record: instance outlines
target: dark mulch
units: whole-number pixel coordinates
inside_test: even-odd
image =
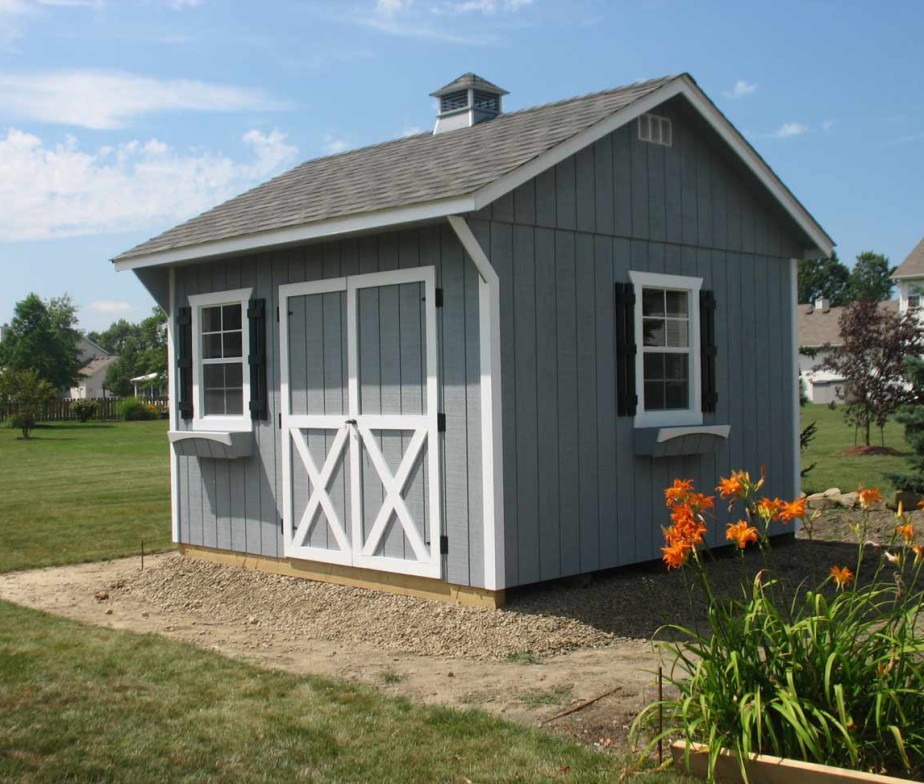
[[[880,446],[873,446],[861,445],[844,450],[837,455],[840,457],[868,456],[900,456],[902,453],[890,447]]]

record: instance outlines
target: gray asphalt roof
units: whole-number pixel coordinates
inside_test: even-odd
[[[840,332],[839,320],[844,311],[844,306],[831,307],[827,310],[816,309],[810,304],[798,304],[798,330],[800,346],[817,348],[825,345],[838,346],[843,344]],[[883,312],[898,314],[899,310],[899,302],[894,300],[879,302],[879,307]]]
[[[434,91],[430,95],[434,97],[440,97],[446,94],[469,88],[479,89],[504,95],[508,94],[508,92],[487,80],[473,73],[469,72],[464,74],[438,90]]]
[[[924,277],[924,239],[922,239],[895,271],[894,277],[906,277],[919,276]]]
[[[680,76],[669,76],[501,115],[472,127],[435,135],[429,132],[307,162],[118,256],[117,260],[330,219],[468,195],[508,173]]]

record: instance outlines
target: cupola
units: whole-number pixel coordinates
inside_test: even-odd
[[[472,126],[478,123],[492,119],[502,112],[502,96],[507,95],[507,91],[473,73],[466,73],[433,93],[430,94],[440,101],[439,113],[434,131],[435,134]]]

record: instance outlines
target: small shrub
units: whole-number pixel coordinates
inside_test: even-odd
[[[21,430],[24,439],[29,439],[32,431],[42,414],[45,405],[54,399],[55,391],[51,384],[41,378],[32,370],[14,370],[8,369],[0,372],[0,402],[10,406],[14,412],[11,417],[12,426]]]
[[[127,421],[146,421],[157,417],[157,408],[136,398],[127,398],[120,402],[117,410],[120,419]]]
[[[99,410],[99,405],[95,400],[81,399],[74,402],[71,406],[71,410],[78,421],[84,423],[96,417]]]
[[[727,538],[743,550],[751,542],[759,547],[767,565],[737,599],[715,596],[705,567],[707,519],[715,498],[696,493],[690,480],[678,480],[665,493],[672,521],[665,533],[664,559],[669,568],[689,568],[707,603],[707,627],[696,631],[674,625],[666,628],[677,640],[659,643],[672,661],[668,669],[674,695],[648,706],[633,724],[632,733],[637,740],[661,709],[665,717],[664,730],[646,745],[648,751],[662,738],[682,735],[688,743],[705,743],[709,749],[709,779],[714,782],[716,761],[723,747],[737,754],[745,782],[748,778],[743,762],[752,754],[767,754],[864,771],[902,773],[914,778],[924,773],[924,639],[920,625],[924,591],[921,586],[924,549],[910,515],[899,514],[898,525],[888,543],[875,544],[868,541],[868,509],[882,498],[877,490],[859,489],[863,518],[855,527],[858,556],[853,569],[835,563],[819,585],[807,580],[794,590],[774,577],[769,525],[801,518],[810,537],[819,512],[807,514],[804,499],[790,502],[760,496],[764,478],[755,483],[743,470],[721,481],[717,491],[734,508],[742,509],[742,520],[728,525]],[[871,548],[880,556],[871,569],[864,556]]]

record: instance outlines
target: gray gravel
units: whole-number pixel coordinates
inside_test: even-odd
[[[500,659],[527,651],[542,657],[580,648],[601,647],[612,643],[617,636],[561,614],[471,608],[270,574],[180,557],[167,559],[118,588],[148,602],[154,611],[182,611],[201,617],[205,622],[253,626],[256,638],[267,635],[292,638],[305,637],[352,644],[374,645],[384,650],[425,655],[479,659]]]

